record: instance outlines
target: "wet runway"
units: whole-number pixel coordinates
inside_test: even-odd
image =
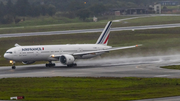
[[[36,65],[29,65],[17,66],[15,70],[11,70],[11,66],[5,67],[0,67],[0,78],[19,77],[52,77],[56,76],[71,77],[159,77],[176,78],[180,78],[180,70],[176,70],[164,69],[160,68],[160,66],[173,65],[180,65],[180,55],[170,55],[168,56],[159,56],[143,57],[123,58],[118,57],[114,58],[107,58],[97,59],[83,60],[77,61],[78,66],[76,67],[68,67],[64,66],[58,62],[56,63],[56,67],[47,67],[46,68],[44,64]]]
[[[49,68],[44,65],[45,64],[35,65],[31,65],[17,66],[17,69],[13,70],[12,70],[10,66],[6,67],[0,67],[0,78],[24,77],[53,77],[57,76],[70,77],[157,77],[176,78],[180,78],[180,70],[163,69],[159,67],[161,66],[172,65],[180,65],[180,55],[170,55],[166,56],[156,56],[144,57],[122,58],[118,57],[98,59],[83,60],[77,61],[78,66],[70,68],[62,65],[63,64],[57,63],[55,64],[58,66]],[[157,98],[152,99],[136,100],[139,101],[179,101],[180,96],[176,96],[178,97]]]

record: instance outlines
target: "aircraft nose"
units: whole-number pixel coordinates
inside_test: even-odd
[[[9,59],[8,53],[7,55],[5,52],[4,57],[4,58]]]
[[[7,54],[5,52],[4,57],[5,58],[7,58]]]

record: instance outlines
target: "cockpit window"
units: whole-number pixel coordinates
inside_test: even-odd
[[[11,54],[14,52],[7,52],[5,53]]]

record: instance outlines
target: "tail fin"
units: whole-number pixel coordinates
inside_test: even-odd
[[[109,21],[105,27],[103,31],[97,41],[96,44],[102,44],[107,45],[109,37],[110,30],[111,24],[112,26],[112,21]]]

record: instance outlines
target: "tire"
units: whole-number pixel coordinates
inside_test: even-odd
[[[66,66],[68,67],[73,67],[73,65],[71,64],[69,65]]]
[[[52,67],[55,67],[57,65],[53,64],[52,63]]]
[[[55,67],[55,64],[46,64],[46,67]]]
[[[68,67],[76,67],[77,66],[76,62],[75,64],[70,64],[66,66]]]
[[[14,66],[12,66],[12,69],[16,69],[16,67]]]
[[[78,65],[76,63],[72,65],[75,67]]]
[[[49,67],[49,64],[46,64],[46,67]]]

